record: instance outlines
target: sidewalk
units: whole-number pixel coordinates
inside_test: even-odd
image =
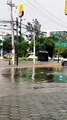
[[[61,64],[62,63],[53,62],[48,61],[50,62],[44,62],[36,61],[34,65],[33,61],[19,61],[18,65],[14,64],[16,65],[12,65],[12,62],[10,66],[9,64],[9,61],[8,60],[0,59],[0,65],[1,65],[5,68],[9,67],[8,68],[14,67],[17,68],[32,67],[34,66],[37,67],[62,67]]]

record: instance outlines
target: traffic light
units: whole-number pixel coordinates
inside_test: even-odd
[[[19,9],[19,17],[22,17],[24,14],[24,5],[22,4],[20,4]]]
[[[65,15],[67,15],[67,0],[65,2]]]

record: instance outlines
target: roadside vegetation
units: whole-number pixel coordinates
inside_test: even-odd
[[[63,57],[67,57],[67,50],[66,48],[62,48],[58,46],[59,47],[55,47],[55,45],[54,41],[58,41],[60,39],[53,36],[51,37],[46,37],[45,35],[41,30],[41,26],[37,19],[36,18],[33,22],[33,23],[28,22],[26,26],[26,29],[28,33],[29,34],[24,37],[22,36],[23,37],[18,36],[18,41],[17,38],[16,34],[14,37],[15,43],[15,51],[18,55],[18,57],[22,58],[22,57],[26,60],[28,60],[24,58],[28,56],[28,52],[29,53],[33,52],[33,33],[35,33],[35,40],[36,56],[38,56],[39,51],[47,51],[49,55],[49,57],[51,57],[52,59],[53,56],[60,55]],[[3,51],[6,53],[11,53],[12,48],[11,41],[11,36],[10,34],[6,34],[3,38],[4,39],[3,44]],[[0,42],[1,44],[1,39]],[[1,50],[1,45],[0,48]]]

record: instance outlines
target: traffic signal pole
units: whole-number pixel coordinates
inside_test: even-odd
[[[15,50],[15,55],[16,57],[15,56],[16,61],[16,65],[18,65],[18,45],[16,43]],[[18,40],[18,18],[16,16],[16,32],[17,42]]]
[[[20,42],[21,40],[21,24],[22,18],[20,16]]]
[[[17,42],[18,40],[18,17],[16,17],[16,30]]]

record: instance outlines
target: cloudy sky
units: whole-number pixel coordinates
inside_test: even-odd
[[[65,0],[12,0],[12,2],[16,5],[14,6],[19,6],[22,2],[24,5],[25,10],[24,12],[24,16],[22,17],[24,25],[25,24],[28,22],[32,22],[33,18],[34,20],[36,17],[41,25],[41,27],[42,31],[46,31],[57,30],[67,30],[67,16],[65,14]],[[1,0],[0,1],[0,20],[10,20],[10,7],[6,4],[7,2],[7,0]],[[18,9],[14,8],[13,9],[13,17],[15,21],[16,16],[18,16]],[[8,0],[9,1],[11,0]]]

